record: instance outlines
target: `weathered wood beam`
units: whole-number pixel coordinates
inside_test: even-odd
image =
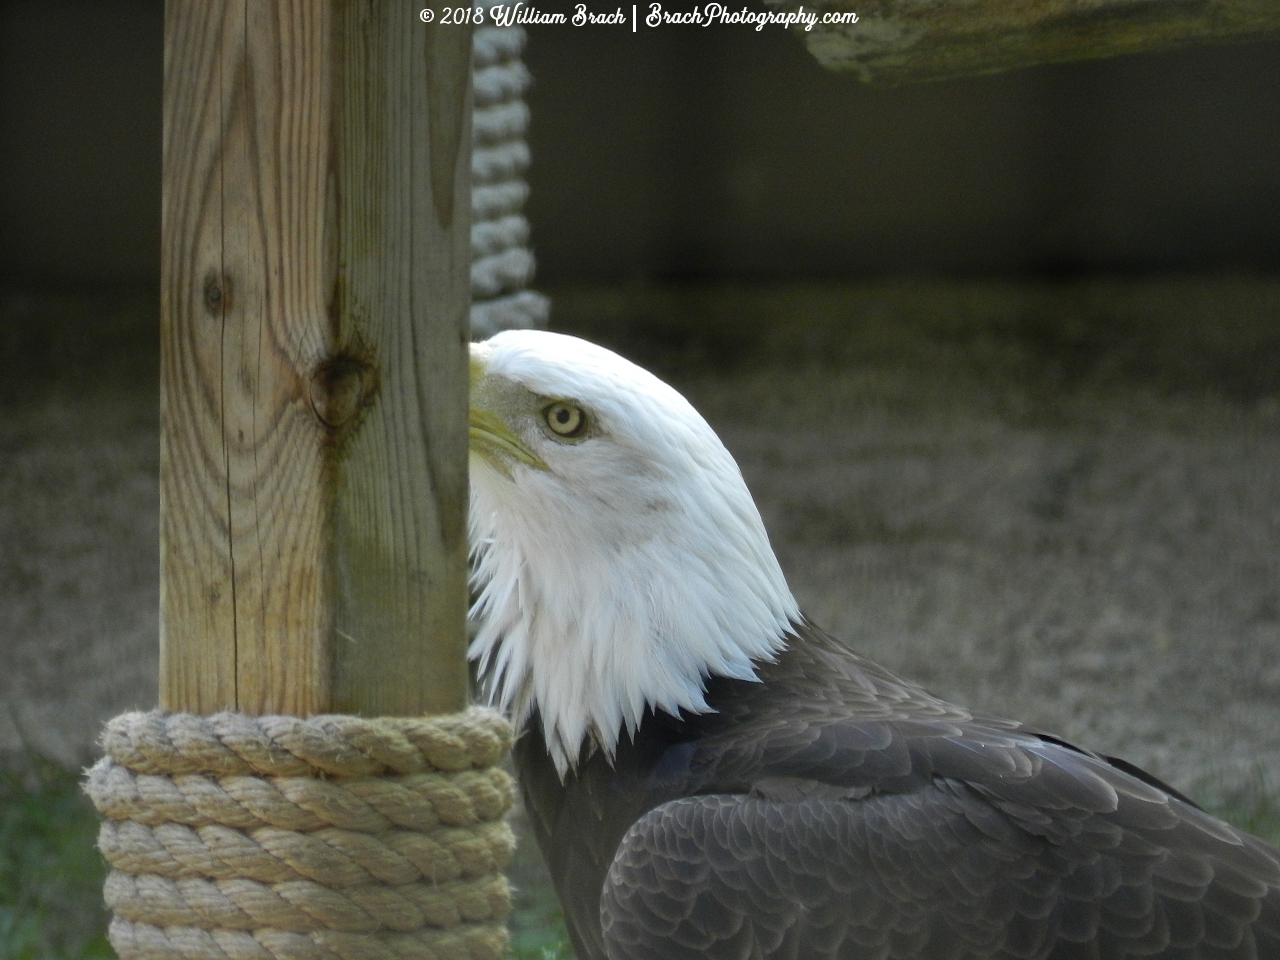
[[[392,0],[168,0],[166,10],[161,335],[161,706],[205,714],[224,709],[304,715],[330,711],[396,716],[460,710],[465,704],[467,314],[469,299],[471,30],[423,24],[412,9]]]
[[[838,25],[818,23],[803,36],[810,52],[827,69],[854,73],[864,81],[888,85],[962,77],[1056,62],[1088,59],[1216,42],[1256,39],[1280,34],[1280,3],[1275,0],[869,0],[805,0],[804,10],[822,15],[829,12],[857,13],[857,22]],[[801,8],[796,0],[767,3],[785,11]]]

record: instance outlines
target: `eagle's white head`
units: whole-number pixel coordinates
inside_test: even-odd
[[[604,348],[576,338],[539,331],[509,331],[471,347],[471,540],[477,633],[470,649],[489,697],[522,725],[535,707],[540,711],[545,740],[561,776],[575,764],[585,740],[612,754],[624,727],[633,731],[647,708],[705,712],[704,681],[710,674],[755,680],[754,660],[774,657],[799,613],[737,465],[708,424],[679,393],[653,375]]]

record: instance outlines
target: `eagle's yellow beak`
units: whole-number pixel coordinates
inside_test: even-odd
[[[470,369],[469,445],[472,450],[506,473],[510,473],[509,457],[539,469],[548,470],[548,465],[534,452],[525,443],[500,415],[477,405],[477,386],[485,376],[484,363],[473,354],[470,358]]]
[[[548,466],[538,455],[528,448],[500,417],[492,413],[471,407],[469,419],[469,440],[471,449],[505,469],[506,465],[501,462],[503,455],[513,457],[522,462],[539,469],[548,470]]]

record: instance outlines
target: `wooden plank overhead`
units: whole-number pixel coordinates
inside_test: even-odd
[[[802,10],[817,14],[817,22],[806,32],[799,28],[811,53],[827,69],[853,73],[864,81],[889,85],[963,77],[1057,62],[1089,59],[1209,43],[1258,39],[1280,34],[1280,4],[1272,0],[870,0],[806,0]],[[826,14],[857,15],[856,22],[822,23]],[[776,9],[798,11],[802,4],[790,1],[769,4]]]

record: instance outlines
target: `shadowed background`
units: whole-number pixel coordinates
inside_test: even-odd
[[[534,74],[530,210],[544,285],[621,279],[848,278],[890,272],[994,273],[1275,268],[1280,257],[1280,184],[1273,161],[1280,151],[1280,42],[1241,44],[1057,66],[961,81],[882,90],[822,70],[784,30],[723,27],[643,29],[532,27],[526,61]],[[156,0],[3,0],[0,20],[0,278],[7,286],[154,283],[158,268],[162,4]]]

